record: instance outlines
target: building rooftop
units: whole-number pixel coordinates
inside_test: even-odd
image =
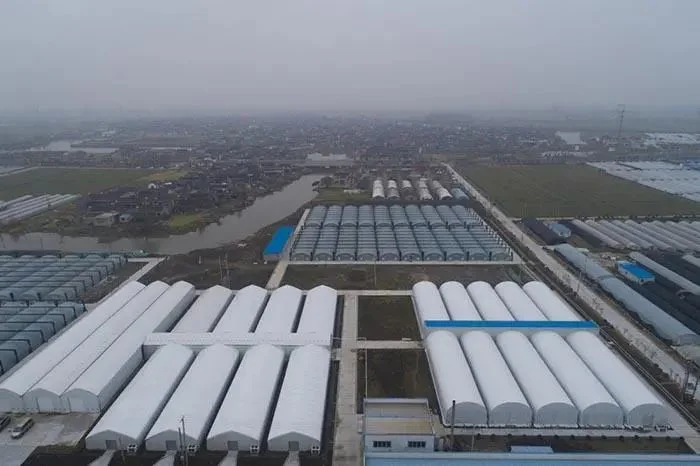
[[[372,435],[433,435],[434,431],[432,426],[431,415],[427,399],[423,398],[410,399],[404,398],[365,398],[364,403],[364,433]]]
[[[644,268],[633,263],[629,262],[622,261],[618,262],[618,266],[623,269],[627,271],[637,277],[643,280],[649,280],[654,279],[654,275],[650,272]]]
[[[263,253],[264,255],[273,254],[278,254],[282,253],[289,239],[292,235],[294,231],[294,227],[290,226],[280,226],[275,232],[272,237],[270,241],[265,248]]]

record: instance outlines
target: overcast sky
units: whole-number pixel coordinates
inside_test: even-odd
[[[31,111],[35,109],[165,109],[170,108],[296,110],[455,110],[595,105],[700,105],[700,0],[233,0],[0,0],[0,111]]]

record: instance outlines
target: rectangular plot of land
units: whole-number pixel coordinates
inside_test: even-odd
[[[367,361],[367,388],[366,393],[368,397],[423,398],[427,398],[432,411],[437,413],[438,407],[437,400],[426,356],[424,350],[370,350],[366,352]],[[358,351],[357,404],[358,413],[363,411],[362,402],[365,397],[365,351]]]
[[[414,340],[419,340],[420,336],[410,296],[360,296],[358,300],[359,308],[359,319],[358,336],[370,340],[400,340],[405,337]]]
[[[620,179],[587,165],[558,165],[524,165],[492,166],[472,165],[459,167],[458,170],[509,215],[517,217],[555,217],[677,215],[700,214],[700,203],[662,192],[631,181]]]

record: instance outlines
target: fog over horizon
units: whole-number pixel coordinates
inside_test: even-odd
[[[235,2],[228,0],[162,0],[103,2],[92,0],[4,0],[0,5],[0,113],[69,110],[139,109],[161,111],[176,108],[223,111],[250,110],[278,111],[393,110],[454,111],[567,107],[611,107],[619,103],[651,107],[700,106],[700,27],[700,1],[694,0],[403,0],[399,1],[333,0]]]

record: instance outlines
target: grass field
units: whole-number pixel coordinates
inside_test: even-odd
[[[605,174],[594,168],[584,165],[540,165],[494,166],[465,165],[460,167],[460,172],[509,215],[517,217],[549,217],[679,215],[691,215],[700,214],[700,203],[688,200]]]
[[[182,172],[171,170],[160,172],[154,170],[140,169],[107,169],[75,168],[38,168],[29,171],[3,177],[0,182],[0,199],[6,200],[29,194],[83,194],[94,193],[115,186],[144,186],[150,181],[162,181],[180,176]]]
[[[358,324],[358,336],[371,340],[400,340],[405,337],[414,340],[421,340],[410,296],[360,296],[358,303],[359,307]]]
[[[168,223],[171,228],[187,228],[191,225],[199,222],[203,219],[204,215],[203,213],[193,213],[189,214],[178,214],[174,215],[170,218]]]

